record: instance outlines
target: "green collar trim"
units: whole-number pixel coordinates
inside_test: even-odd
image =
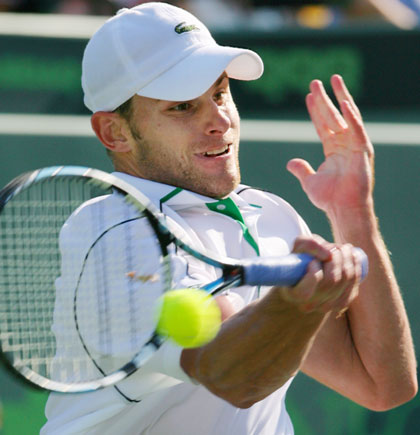
[[[239,223],[242,228],[244,238],[254,250],[259,257],[260,253],[259,248],[257,243],[251,234],[248,227],[246,225],[242,215],[239,209],[232,199],[228,197],[228,198],[220,200],[216,202],[206,203],[206,206],[212,211],[223,214],[235,220]]]
[[[176,188],[160,199],[160,204],[162,204],[168,201],[173,197],[180,193],[183,189],[178,187]]]
[[[240,226],[241,226],[244,238],[254,250],[259,257],[260,253],[259,248],[257,243],[251,234],[248,228],[238,207],[230,197],[214,202],[206,203],[207,208],[215,212],[223,214],[237,221]],[[183,191],[182,188],[177,187],[160,199],[160,205],[166,202]],[[251,206],[262,208],[256,205]]]

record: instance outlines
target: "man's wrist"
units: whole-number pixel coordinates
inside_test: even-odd
[[[332,230],[336,241],[341,243],[348,242],[352,243],[361,239],[368,240],[376,237],[379,233],[379,228],[378,219],[376,215],[372,204],[364,207],[356,208],[349,208],[336,210],[327,214],[329,220],[331,224]]]

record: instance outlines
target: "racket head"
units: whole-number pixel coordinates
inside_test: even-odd
[[[63,392],[91,391],[119,382],[145,363],[164,341],[155,334],[157,317],[154,308],[158,297],[172,287],[171,266],[167,248],[172,239],[157,211],[147,198],[131,186],[113,175],[98,170],[81,167],[50,167],[24,174],[11,182],[0,193],[0,249],[2,260],[0,267],[0,337],[1,357],[13,371],[32,384],[48,390]],[[117,246],[112,242],[123,237],[125,241]]]

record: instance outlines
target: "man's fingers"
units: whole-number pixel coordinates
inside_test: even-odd
[[[331,85],[338,102],[341,106],[342,101],[347,100],[350,104],[353,110],[361,120],[362,117],[360,111],[355,103],[353,98],[351,94],[347,88],[343,79],[340,75],[334,74],[331,78]]]
[[[319,80],[313,80],[310,84],[310,90],[314,100],[309,99],[307,101],[317,122],[322,126],[327,127],[330,131],[335,132],[341,131],[342,129],[346,128],[346,124],[341,114],[328,95],[321,81]]]
[[[287,170],[295,176],[299,181],[303,187],[305,185],[305,181],[308,176],[315,174],[315,171],[310,164],[306,161],[302,159],[297,159],[297,158],[289,161],[286,166]]]
[[[319,236],[315,235],[311,237],[299,237],[295,243],[294,252],[305,252],[316,257],[308,266],[307,272],[301,281],[292,288],[280,288],[282,297],[286,300],[297,305],[300,310],[304,312],[320,311],[325,313],[330,311],[339,312],[348,307],[358,294],[358,285],[361,278],[361,264],[351,244],[338,245],[327,242]]]
[[[350,102],[347,100],[345,100],[340,103],[342,112],[352,134],[352,144],[354,149],[362,151],[367,151],[369,156],[372,156],[374,152],[373,147],[364,126],[362,119],[358,116]]]
[[[293,287],[280,287],[279,290],[284,300],[297,304],[303,311],[306,311],[305,306],[311,303],[314,295],[314,293],[320,282],[322,282],[324,274],[321,262],[317,260],[314,260],[309,263],[306,275]]]
[[[340,247],[333,253],[334,259],[330,262],[331,268],[327,273],[329,266],[328,261],[324,266],[324,280],[323,284],[334,290],[334,295],[322,308],[323,312],[332,311],[339,312],[348,307],[351,302],[357,297],[358,291],[358,285],[361,279],[361,266],[360,261],[356,254],[352,245],[347,244]]]
[[[318,235],[312,235],[310,236],[303,236],[296,238],[294,243],[293,252],[298,253],[306,253],[311,255],[317,259],[322,262],[327,261],[331,259],[331,251],[334,245],[327,242],[323,238]]]

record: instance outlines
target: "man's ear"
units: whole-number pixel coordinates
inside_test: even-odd
[[[105,147],[114,152],[127,152],[131,151],[131,137],[130,130],[126,121],[121,116],[116,113],[110,112],[104,112],[100,111],[93,114],[91,118],[91,125],[96,135]]]

